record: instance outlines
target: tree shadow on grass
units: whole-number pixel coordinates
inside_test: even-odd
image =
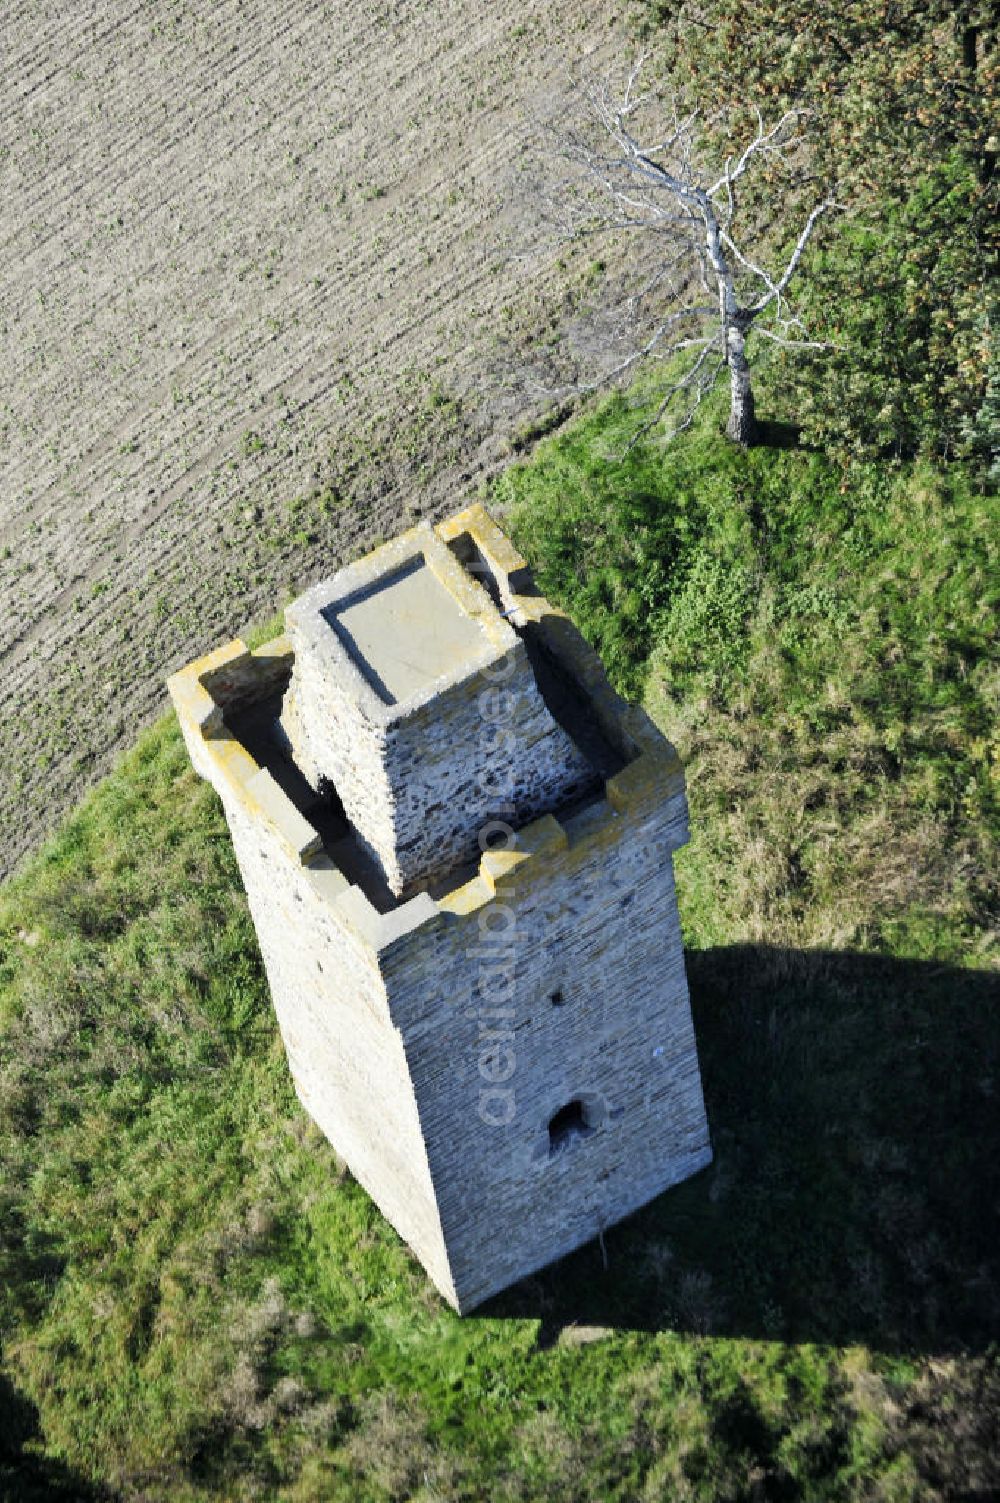
[[[981,1351],[1000,1338],[1000,978],[991,973],[863,954],[740,946],[692,953],[687,957],[703,1081],[715,1156],[712,1167],[604,1233],[606,1260],[595,1242],[482,1306],[481,1315],[540,1317],[543,1346],[573,1324],[868,1346],[893,1353]]]
[[[42,1438],[40,1420],[36,1406],[13,1386],[9,1379],[0,1371],[0,1503],[109,1503],[113,1495],[102,1488],[97,1488],[60,1462],[44,1456],[37,1447]]]
[[[818,446],[804,441],[802,437],[801,429],[796,425],[785,421],[760,419],[757,424],[756,446],[782,450],[801,450],[809,452],[818,452]]]

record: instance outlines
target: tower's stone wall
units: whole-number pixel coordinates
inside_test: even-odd
[[[239,859],[296,1088],[307,1109],[452,1303],[464,1310],[578,1245],[708,1162],[710,1155],[673,884],[672,851],[687,838],[683,775],[676,755],[643,714],[614,697],[591,650],[547,602],[514,592],[522,626],[531,621],[583,699],[586,723],[612,738],[623,765],[583,799],[521,826],[505,848],[484,854],[473,874],[378,911],[372,895],[338,869],[314,824],[230,729],[241,706],[279,702],[295,656],[287,639],[253,655],[236,643],[176,676],[170,686],[194,763],[221,793]],[[508,545],[480,508],[441,528],[447,537],[469,527],[509,597],[513,568]]]
[[[525,837],[538,844],[531,857],[498,880],[492,900],[461,922],[421,926],[383,958],[390,1010],[403,1035],[455,1285],[463,1309],[471,1306],[585,1242],[711,1160],[685,972],[669,851],[684,837],[683,786],[661,804],[617,812],[605,803],[566,821],[544,820]],[[589,1128],[552,1152],[548,1123],[573,1100],[585,1103]]]
[[[370,948],[345,917],[336,900],[350,888],[321,857],[304,866],[275,827],[251,816],[239,801],[229,801],[226,810],[297,1094],[309,1113],[448,1298],[456,1300],[420,1120],[402,1039],[390,1018],[383,978]]]

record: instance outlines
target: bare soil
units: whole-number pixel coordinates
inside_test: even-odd
[[[466,504],[510,452],[510,439],[546,399],[523,378],[523,363],[557,337],[579,269],[522,209],[518,174],[535,119],[580,66],[601,66],[623,38],[622,5],[603,0],[533,0],[484,6],[471,0],[249,3],[48,3],[16,3],[5,13],[0,141],[0,585],[0,872],[8,871],[165,703],[163,677],[187,659],[271,613],[339,562],[417,517]]]

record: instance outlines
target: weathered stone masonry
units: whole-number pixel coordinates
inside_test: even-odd
[[[418,528],[316,588],[288,611],[289,635],[253,654],[234,642],[176,674],[169,684],[193,762],[223,798],[299,1098],[453,1305],[462,1311],[577,1246],[711,1160],[673,886],[672,853],[686,838],[686,801],[679,759],[645,715],[613,695],[597,658],[563,615],[534,593],[523,562],[481,507],[473,507],[436,528]],[[483,854],[479,834],[505,807],[515,834]],[[444,624],[420,619],[424,608],[439,612]]]
[[[504,760],[515,776],[510,790],[511,817],[518,824],[595,783],[594,769],[548,711],[537,686],[522,639],[499,614],[487,594],[428,525],[413,530],[315,588],[288,609],[286,619],[295,662],[283,722],[295,758],[315,788],[334,784],[353,828],[395,896],[407,895],[479,856],[478,834],[498,800],[475,753],[482,725],[482,695],[502,692],[506,708]],[[385,678],[370,663],[377,656]]]

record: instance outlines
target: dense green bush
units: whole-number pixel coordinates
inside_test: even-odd
[[[709,113],[720,104],[750,117],[756,104],[770,121],[789,105],[804,109],[808,151],[791,180],[772,176],[755,207],[777,244],[784,244],[803,204],[829,193],[841,207],[807,254],[792,292],[813,336],[832,345],[823,354],[791,355],[781,362],[782,390],[770,394],[807,438],[843,455],[966,454],[986,476],[992,462],[975,427],[984,400],[997,332],[990,320],[990,291],[1000,270],[995,131],[1000,102],[1000,54],[995,16],[983,5],[905,0],[887,7],[847,0],[833,11],[810,0],[655,0],[649,7],[649,40],[678,86]]]

